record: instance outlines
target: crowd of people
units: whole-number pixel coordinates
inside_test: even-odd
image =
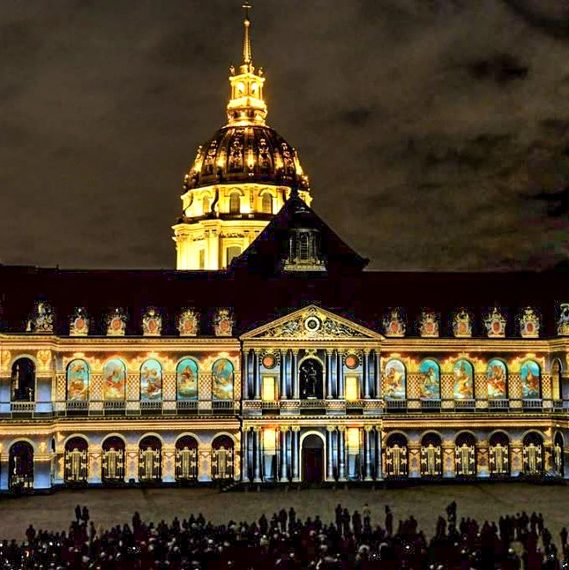
[[[388,505],[375,515],[366,503],[359,513],[337,505],[334,523],[326,523],[316,516],[301,520],[293,508],[280,510],[269,519],[264,514],[254,523],[230,521],[222,525],[214,525],[201,514],[158,524],[143,521],[138,512],[134,513],[131,523],[105,530],[97,530],[86,507],[76,506],[74,520],[67,532],[36,531],[30,524],[23,544],[5,540],[0,543],[0,566],[3,570],[24,569],[90,569],[113,570],[156,569],[298,569],[302,568],[329,569],[359,568],[441,570],[495,570],[569,570],[568,531],[562,528],[557,547],[540,514],[520,512],[513,516],[501,516],[498,523],[464,518],[457,520],[457,506],[454,500],[438,518],[434,535],[428,539],[413,516],[395,523],[393,513]]]

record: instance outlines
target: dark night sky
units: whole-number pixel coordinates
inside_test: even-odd
[[[547,267],[568,256],[569,209],[569,1],[560,0],[257,0],[252,14],[254,62],[266,69],[270,124],[299,150],[304,168],[310,176],[316,211],[377,269],[454,269],[475,270]],[[198,148],[224,121],[228,90],[228,66],[240,61],[241,15],[239,0],[3,0],[0,16],[0,259],[3,263],[84,267],[174,267],[175,259],[170,227],[180,211],[181,181]]]

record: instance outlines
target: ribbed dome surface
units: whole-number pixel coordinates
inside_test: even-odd
[[[184,180],[184,191],[216,184],[247,183],[261,183],[296,187],[300,190],[309,190],[308,177],[304,175],[296,151],[273,129],[264,125],[250,125],[246,126],[226,126],[217,131],[213,138],[199,148],[194,164]]]

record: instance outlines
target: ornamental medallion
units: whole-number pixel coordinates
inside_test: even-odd
[[[227,337],[231,336],[234,324],[234,320],[231,313],[230,309],[225,308],[221,308],[217,310],[214,319],[214,330],[215,336],[222,337]]]
[[[519,318],[520,334],[523,338],[538,338],[540,329],[540,320],[533,308],[527,306],[523,311]]]
[[[472,336],[472,320],[469,312],[464,309],[460,309],[455,315],[453,319],[453,333],[456,338],[468,338]]]
[[[425,309],[424,308],[420,316],[419,325],[419,333],[421,337],[430,338],[435,338],[439,336],[439,322],[437,314],[433,311]]]
[[[142,323],[143,333],[144,336],[160,336],[162,328],[162,318],[160,314],[157,309],[153,308],[149,308],[146,312],[143,317]]]
[[[385,334],[388,337],[404,337],[406,332],[406,326],[400,310],[396,308],[391,310],[389,314],[384,318],[383,323]]]
[[[107,329],[107,336],[124,336],[126,329],[126,316],[122,308],[116,308],[115,310],[108,314],[106,319]]]
[[[89,319],[85,310],[85,309],[80,307],[75,309],[72,317],[70,321],[70,327],[69,332],[70,336],[87,336],[89,332]]]
[[[484,318],[484,323],[486,330],[488,338],[504,338],[506,335],[506,319],[501,311],[498,307],[494,307]]]
[[[185,309],[180,315],[178,321],[178,329],[180,336],[190,337],[194,337],[198,335],[199,329],[199,313],[193,309]]]
[[[54,327],[54,318],[51,306],[47,303],[42,301],[38,301],[35,306],[32,316],[28,322],[26,332],[43,333],[53,333]]]
[[[557,323],[557,332],[558,336],[569,336],[569,303],[561,303],[559,307],[559,315]]]

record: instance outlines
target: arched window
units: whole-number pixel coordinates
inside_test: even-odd
[[[442,447],[440,435],[433,433],[429,433],[422,438],[421,445],[420,455],[421,475],[428,477],[438,477],[442,475]]]
[[[262,197],[262,213],[272,214],[273,212],[273,199],[272,195],[268,192],[265,192]]]
[[[489,444],[489,467],[491,476],[498,478],[508,476],[510,472],[509,449],[509,438],[505,432],[496,432],[490,437]]]
[[[161,440],[154,436],[146,436],[139,442],[139,480],[142,482],[157,482],[161,480],[161,469],[162,445]]]
[[[310,257],[310,235],[305,232],[299,234],[299,261],[308,261]]]
[[[117,401],[125,399],[126,377],[126,368],[124,363],[119,359],[111,359],[106,362],[103,367],[103,401]]]
[[[543,436],[536,432],[530,432],[523,438],[523,471],[525,475],[535,476],[543,474],[544,464]]]
[[[228,268],[230,264],[233,259],[241,254],[241,247],[237,246],[231,246],[227,248],[226,253],[226,264]]]
[[[508,395],[507,389],[508,379],[507,368],[504,362],[498,359],[494,359],[488,362],[486,377],[487,375],[487,383],[488,399],[507,399]]]
[[[203,196],[202,201],[202,205],[203,215],[206,215],[210,213],[210,201],[208,196]]]
[[[474,398],[474,370],[472,364],[467,360],[461,359],[456,361],[453,367],[454,383],[454,388],[453,390],[454,398],[459,400],[464,399],[468,399],[470,400]]]
[[[143,363],[140,369],[140,397],[141,401],[157,401],[162,399],[162,368],[160,363],[154,359],[149,359]]]
[[[233,214],[237,214],[240,213],[240,197],[241,199],[239,192],[233,191],[235,192],[231,192],[230,196],[229,205],[229,213]]]
[[[216,360],[212,366],[213,388],[212,394],[214,400],[233,400],[234,369],[233,364],[227,359],[223,358]]]
[[[34,475],[34,451],[30,443],[23,441],[15,442],[10,448],[9,453],[9,488],[16,491],[33,489]]]
[[[382,387],[383,395],[386,399],[395,400],[404,400],[406,397],[406,370],[404,365],[401,361],[394,359],[387,361],[383,377]]]
[[[431,359],[424,359],[419,366],[419,372],[421,376],[420,387],[420,397],[424,399],[440,399],[440,368],[437,362]]]
[[[197,481],[198,473],[198,443],[194,437],[187,435],[189,436],[183,436],[177,440],[175,445],[176,463],[176,481],[186,482]]]
[[[233,460],[234,458],[234,442],[229,436],[222,435],[215,438],[212,443],[212,462],[211,467],[213,480],[224,480],[233,478],[234,470]]]
[[[197,362],[190,358],[184,358],[177,364],[176,372],[177,400],[181,401],[188,400],[197,400],[198,396],[198,378],[199,370]]]
[[[68,364],[66,372],[67,398],[68,401],[87,401],[89,397],[89,387],[90,373],[88,363],[81,359],[75,359]]]
[[[520,370],[520,375],[522,390],[522,398],[527,399],[539,399],[541,396],[541,373],[539,365],[535,361],[528,360],[523,363]]]
[[[561,383],[562,367],[561,363],[559,359],[555,359],[551,366],[552,393],[552,398],[555,400],[559,400],[563,397],[562,394],[562,385]]]
[[[12,364],[11,381],[11,395],[12,401],[34,401],[35,397],[35,366],[32,360],[28,358],[19,358]]]
[[[390,477],[406,477],[408,473],[408,445],[406,437],[402,434],[391,434],[386,441],[385,454],[386,474]]]
[[[470,433],[465,432],[458,435],[455,442],[455,455],[456,473],[458,477],[472,477],[476,476],[476,438]]]
[[[119,484],[124,482],[125,464],[125,443],[120,437],[114,436],[109,436],[103,442],[102,447],[103,451],[102,468],[102,478],[104,483],[109,484]]]
[[[75,484],[80,483],[86,483],[88,476],[88,442],[82,437],[74,437],[66,442],[65,446],[64,469],[64,478],[67,483]]]

